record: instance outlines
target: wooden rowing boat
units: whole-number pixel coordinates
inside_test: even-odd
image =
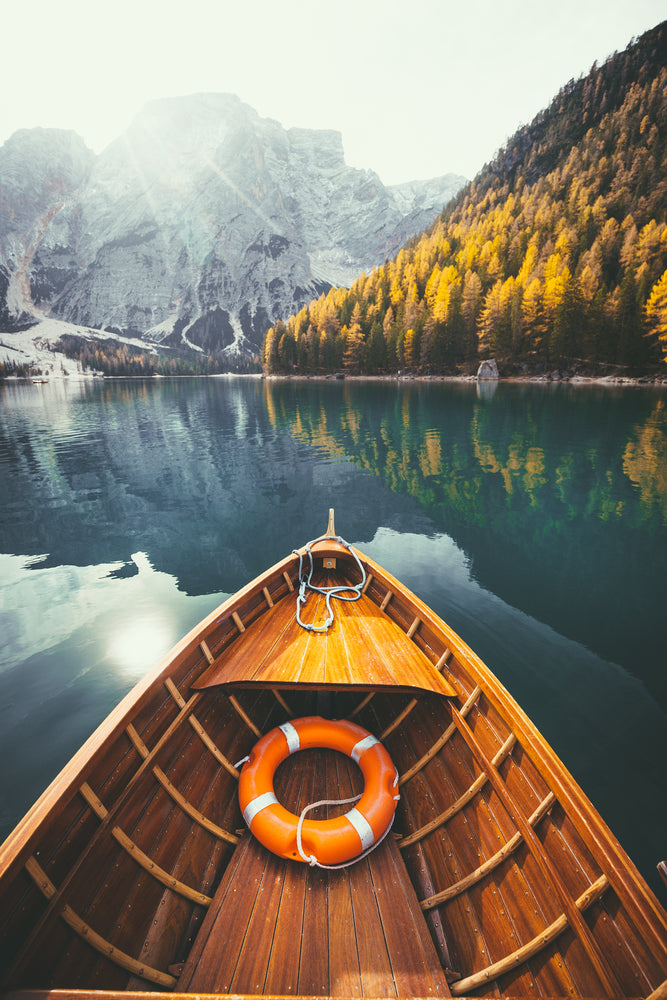
[[[11,998],[65,997],[78,1000],[133,995],[392,997],[472,996],[667,997],[667,915],[593,807],[538,731],[491,672],[451,629],[386,571],[335,537],[332,514],[326,536],[278,563],[223,604],[177,645],[165,662],[129,694],[64,769],[0,849],[0,935],[3,990]],[[380,738],[399,774],[395,827],[370,854],[346,868],[330,870],[278,857],[261,845],[245,827],[238,804],[238,768],[262,734],[289,720],[312,715],[353,720]],[[275,772],[275,795],[294,814],[315,800],[344,800],[361,790],[358,766],[335,749],[308,749],[287,758]],[[359,586],[354,600],[332,600],[334,621],[325,632],[307,631],[296,619],[300,563],[306,568],[313,553],[312,587]],[[304,623],[323,623],[326,595],[314,590],[299,611]],[[345,811],[340,805],[320,806],[314,821]]]

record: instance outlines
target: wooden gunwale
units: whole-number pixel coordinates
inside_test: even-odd
[[[488,882],[473,900],[469,890],[460,903],[450,902],[443,918],[448,926],[456,925],[455,944],[465,942],[470,945],[470,954],[461,955],[457,947],[453,967],[472,970],[486,967],[495,949],[497,958],[513,951],[517,941],[526,942],[543,931],[557,915],[551,906],[545,910],[537,894],[534,903],[529,901],[541,881],[533,883],[522,862],[512,866],[511,861],[501,880]],[[413,879],[418,883],[420,866],[423,865],[447,879],[447,853],[454,851],[452,866],[462,872],[473,869],[468,866],[475,854],[475,848],[462,851],[468,840],[469,821],[459,813],[449,822],[456,823],[457,830],[450,831],[448,823],[437,838],[424,841],[425,853],[414,857],[414,852],[420,852],[423,844],[417,844],[410,848],[408,862]],[[504,940],[497,925],[489,940],[484,933],[488,921],[485,917],[484,894],[490,906],[490,895],[497,910],[507,913]],[[432,776],[427,785],[415,790],[416,801],[412,802],[424,811],[427,807],[425,803],[439,782],[437,774]],[[485,825],[485,814],[491,820],[490,802],[485,803],[480,791],[478,806],[467,807],[479,826]],[[521,984],[531,992],[551,996],[555,991],[535,982]],[[562,955],[555,970],[562,990],[570,988],[563,980],[565,961]],[[438,760],[435,767],[442,766],[444,779],[453,760],[451,754],[442,762]],[[585,981],[572,992],[586,996]],[[528,978],[529,970],[525,967],[520,971],[524,979]],[[459,747],[452,750],[454,757],[459,757]],[[410,801],[406,798],[404,808],[410,810]],[[515,889],[510,888],[508,880],[510,875]],[[451,913],[451,906],[457,906],[457,913]],[[594,989],[600,990],[596,976]],[[530,918],[534,905],[536,916]],[[521,927],[514,921],[520,917]],[[420,825],[411,821],[408,826]],[[415,781],[423,782],[421,777]]]
[[[90,855],[108,829],[122,805],[140,778],[145,772],[161,746],[167,743],[172,734],[200,700],[200,696],[195,695],[178,714],[148,758],[144,759],[134,773],[127,787],[101,821],[99,826],[86,845],[77,860],[61,883],[57,890],[49,899],[49,903],[14,961],[14,966],[20,966],[23,958],[47,922],[60,908],[76,877],[84,862]],[[81,785],[86,783],[87,772],[88,768],[83,767],[77,775],[80,783],[74,790],[79,793]],[[117,723],[113,728],[114,736],[118,736],[121,731]],[[67,791],[71,791],[74,787],[71,777]],[[44,796],[49,794],[49,788]],[[66,771],[70,770],[69,765]]]
[[[402,620],[403,627],[405,627],[405,622],[409,620],[409,616],[412,612],[413,611],[412,607],[408,607],[407,610],[404,611],[400,617]],[[382,586],[387,586],[391,587],[391,582],[390,577],[388,581],[382,581]],[[658,935],[658,940],[660,937],[660,931],[655,928],[653,928],[653,933]],[[477,679],[481,679],[479,673],[475,672],[474,671],[473,677],[474,675]],[[456,684],[456,679],[452,676],[450,676],[450,680],[454,683]],[[586,925],[583,925],[584,929],[584,937],[587,933],[585,926]],[[463,646],[465,645],[459,642],[458,647],[459,645],[459,649]],[[578,921],[579,927],[583,926],[581,921]],[[599,969],[600,968],[601,968],[599,961],[597,964]],[[549,750],[551,748],[547,748],[550,753],[553,754],[553,752]],[[534,726],[533,728],[531,723],[531,728],[534,732]],[[481,766],[485,766],[483,762],[481,762]],[[545,768],[542,768],[541,771],[544,772]],[[570,906],[570,913],[572,913],[572,909]],[[590,943],[588,949],[590,952]],[[577,923],[576,918],[574,922],[575,923]],[[609,980],[606,980],[607,983],[609,983]],[[533,732],[531,732],[531,737],[533,734]],[[600,825],[604,826],[604,823]],[[502,716],[503,712],[502,714],[501,712],[501,718]],[[540,770],[538,767],[538,771]],[[500,685],[497,686],[501,687]],[[468,666],[468,664],[465,665]],[[419,603],[418,601],[417,604]]]
[[[270,569],[261,579],[249,585],[215,611],[177,645],[171,655],[129,693],[86,743],[41,797],[5,843],[0,853],[0,877],[6,878],[27,860],[44,824],[48,821],[53,811],[69,803],[96,765],[97,760],[116,744],[123,731],[152,701],[162,682],[169,682],[179,671],[181,664],[187,662],[203,635],[218,634],[233,609],[242,605],[246,597],[269,586],[275,591]],[[15,959],[11,968],[21,967],[21,956],[26,954],[46,923],[61,905],[61,900],[67,895],[80,867],[93,850],[100,837],[160,749],[168,744],[172,735],[184,720],[188,719],[202,696],[197,693],[184,705],[162,735],[150,754],[132,774],[127,785],[60,884],[59,888],[37,920]],[[279,590],[285,590],[282,580],[288,578],[286,569],[294,560],[290,557],[279,564],[282,574]],[[202,661],[200,670],[206,666]]]
[[[490,760],[487,765],[484,761],[480,761],[480,766],[483,767],[484,771],[489,772],[491,769],[490,764]],[[477,785],[483,785],[485,782],[485,776],[484,773],[481,777],[481,781],[479,780],[478,779]],[[542,933],[542,932],[544,928],[540,928],[536,926],[534,932],[532,933]],[[524,936],[525,932],[524,930],[519,938],[519,940],[526,940],[526,937]],[[453,839],[456,843],[456,834],[452,834],[452,841]],[[474,965],[473,963],[472,968],[478,968],[481,966],[478,964]],[[548,925],[549,921],[548,919],[547,919],[544,926]],[[455,810],[451,810],[452,815],[457,810],[453,809]],[[475,930],[475,934],[479,934],[479,930]],[[504,907],[500,906],[500,901],[499,903],[499,908],[503,908]],[[468,965],[464,967],[470,968],[470,966]],[[528,908],[527,912],[530,912],[530,909]],[[477,790],[481,791],[481,787]],[[463,870],[464,872],[465,870],[465,866]],[[470,906],[473,903],[469,903]],[[510,735],[510,739],[511,741],[511,737]],[[468,798],[468,796],[465,797]],[[459,831],[462,832],[462,830]],[[451,819],[451,814],[450,817]]]
[[[66,899],[75,883],[75,878],[92,849],[93,841],[97,841],[103,829],[107,830],[111,821],[112,809],[105,815],[101,803],[97,804],[92,796],[87,796],[87,800],[101,821],[97,834],[92,838],[76,864],[59,887],[57,895],[53,897],[47,909],[41,917],[23,948],[16,957],[13,967],[21,968],[22,957],[39,934],[47,919],[54,913],[61,913]],[[125,851],[152,876],[173,892],[180,893],[193,904],[206,905],[210,902],[210,898],[186,885],[164,870],[142,851],[136,847],[120,828],[114,825],[109,832]],[[165,734],[159,744],[151,751],[149,761],[144,761],[140,770],[147,774],[145,764],[150,765],[168,734]],[[113,953],[102,949],[97,949],[110,957]],[[117,812],[118,802],[112,813]],[[183,720],[183,711],[178,718]],[[186,711],[190,705],[190,701],[186,706]],[[112,950],[117,946],[111,945]]]
[[[85,845],[75,862],[61,882],[57,891],[39,917],[15,958],[12,968],[21,967],[23,955],[27,953],[52,915],[64,905],[63,900],[68,894],[76,876],[84,861],[88,858],[108,826],[159,751],[168,744],[172,736],[184,720],[188,718],[202,696],[197,693],[186,703],[163,733],[149,755],[132,774],[124,791],[118,798],[98,828]],[[87,745],[95,744],[103,749],[114,744],[121,731],[122,722],[128,718],[135,718],[137,713],[129,709],[122,720],[120,709],[92,736]],[[75,766],[84,753],[80,752],[44,795],[41,801],[42,806],[56,787],[62,786],[65,774],[70,776],[68,789],[76,791],[75,783],[79,777],[85,778],[95,765],[95,759],[87,759],[76,774]],[[160,688],[159,682],[168,672],[175,673],[179,665],[179,660],[171,662],[171,669],[155,671],[153,690]],[[146,691],[146,684],[139,684],[139,702],[144,704],[150,699],[151,691]],[[34,820],[38,808],[34,808],[21,826],[25,827],[30,819]],[[25,845],[20,855],[21,862],[25,859],[27,849]],[[132,699],[129,695],[123,702],[132,704]],[[11,864],[19,864],[19,858],[14,857]],[[38,830],[33,830],[32,836],[36,841]],[[3,852],[3,861],[6,849],[12,841],[8,841]],[[169,886],[169,876],[162,880]],[[187,648],[182,655],[187,656]],[[193,634],[200,635],[194,629]],[[48,810],[44,822],[49,815]]]
[[[461,718],[460,714],[452,705],[452,713],[458,729],[482,768],[494,790],[498,795],[523,837],[547,884],[553,890],[563,909],[568,922],[579,938],[607,995],[614,996],[622,992],[601,953],[599,947],[568,890],[552,860],[544,850],[540,841],[509,793],[498,771],[498,765],[489,758],[465,720]]]

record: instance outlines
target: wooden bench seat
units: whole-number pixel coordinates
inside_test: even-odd
[[[273,856],[247,832],[237,847],[219,887],[176,988],[180,992],[221,992],[239,994],[408,997],[447,996],[451,994],[407,872],[391,834],[365,859],[346,869],[328,871]],[[293,812],[320,798],[342,799],[361,789],[360,772],[345,756],[332,751],[317,750],[298,753],[279,766],[275,783],[277,797]],[[351,808],[347,806],[330,807],[330,816]],[[326,806],[308,816],[323,819]]]

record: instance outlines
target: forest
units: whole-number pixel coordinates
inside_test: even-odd
[[[581,78],[564,86],[549,107],[518,132],[444,210],[431,229],[401,249],[396,258],[359,277],[350,289],[335,288],[268,330],[263,343],[262,364],[266,373],[452,374],[473,373],[482,358],[496,357],[502,374],[537,373],[556,368],[574,372],[639,374],[660,369],[667,358],[667,30],[666,21]]]
[[[54,349],[60,351],[68,357],[79,361],[84,371],[91,371],[107,376],[123,377],[130,376],[137,377],[160,376],[209,375],[227,373],[242,374],[259,373],[259,365],[256,359],[235,355],[228,357],[215,357],[204,354],[148,351],[126,343],[111,339],[92,339],[68,334],[61,336]]]

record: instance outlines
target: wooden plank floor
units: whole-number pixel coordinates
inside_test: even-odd
[[[220,992],[242,994],[409,997],[450,996],[450,992],[416,896],[393,838],[390,834],[369,857],[348,868],[331,872],[275,857],[247,833],[237,847],[175,989],[180,992]],[[319,798],[344,798],[360,790],[360,775],[355,765],[336,752],[319,750],[297,753],[280,767],[275,781],[278,798],[294,811]],[[325,808],[310,814],[314,818],[324,818]],[[335,807],[330,814],[344,812],[349,806]]]

